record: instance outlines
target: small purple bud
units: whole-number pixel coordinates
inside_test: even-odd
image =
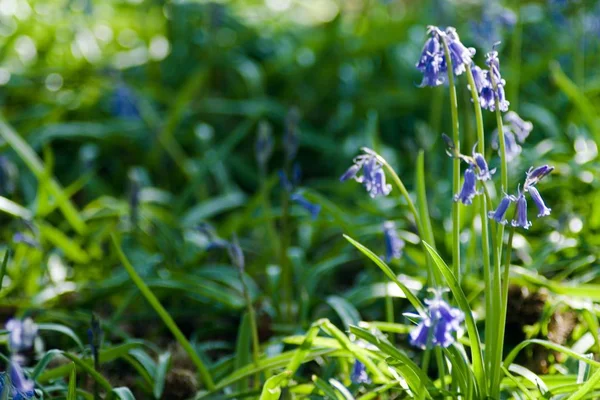
[[[472,199],[478,194],[476,190],[476,175],[471,166],[465,170],[464,178],[464,182],[460,193],[456,194],[454,197],[454,201],[461,201],[463,204],[468,205],[472,204]]]
[[[488,212],[488,217],[503,225],[507,223],[507,221],[505,218],[506,213],[511,203],[516,200],[513,196],[505,195],[498,206],[496,210]]]
[[[316,220],[321,210],[321,205],[319,204],[314,204],[310,202],[305,198],[301,195],[296,193],[291,196],[291,200],[295,202],[301,206],[311,214],[313,220]]]
[[[492,179],[492,175],[495,171],[495,169],[489,171],[488,165],[483,155],[474,151],[473,154],[473,158],[477,167],[478,171],[477,175],[477,179],[482,181],[486,181]]]
[[[386,253],[386,262],[388,262],[395,258],[399,259],[402,255],[405,242],[397,236],[396,228],[394,222],[390,221],[386,221],[383,225]]]
[[[510,224],[514,227],[522,227],[528,229],[532,225],[531,221],[528,221],[527,216],[527,202],[523,193],[519,193],[519,195],[516,201],[517,203],[517,220],[513,219]]]
[[[550,174],[555,168],[547,165],[543,165],[534,169],[533,167],[527,172],[526,177],[526,181],[524,187],[526,190],[530,186],[532,186],[536,184],[542,179],[546,176]]]
[[[543,217],[549,215],[550,215],[551,209],[547,207],[546,206],[539,192],[535,187],[536,186],[529,186],[527,190],[528,190],[532,199],[537,207],[539,212],[538,217]]]

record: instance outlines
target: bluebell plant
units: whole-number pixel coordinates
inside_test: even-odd
[[[516,112],[510,111],[505,114],[503,119],[504,121],[503,128],[506,151],[506,157],[508,161],[515,159],[522,151],[520,144],[524,143],[533,129],[533,124],[529,121],[523,120]],[[498,130],[494,130],[492,134],[492,148],[499,151],[499,145]]]
[[[368,384],[372,382],[367,372],[364,364],[360,360],[355,360],[352,370],[351,377],[351,382],[358,384]]]
[[[26,377],[23,368],[26,358],[25,353],[29,351],[33,346],[38,333],[38,327],[30,317],[22,320],[18,319],[10,319],[5,326],[8,333],[8,341],[10,353],[8,372],[8,377],[10,381],[9,391],[11,392],[13,400],[27,400],[35,398],[34,382]],[[1,392],[6,388],[7,382],[1,379],[0,384],[2,388]]]
[[[392,189],[390,184],[387,185],[385,173],[382,167],[382,163],[378,160],[376,154],[371,150],[367,148],[362,148],[363,152],[365,153],[354,158],[353,164],[339,179],[343,182],[352,179],[362,184],[372,198],[380,196],[386,196],[390,193]],[[358,175],[361,170],[362,170],[362,175]]]
[[[410,336],[410,343],[414,346],[423,349],[438,346],[445,348],[451,345],[456,339],[456,335],[463,331],[461,325],[465,317],[464,313],[460,309],[451,307],[442,297],[443,290],[432,290],[433,294],[433,298],[424,300],[427,306],[427,312],[426,316],[411,314],[404,314],[410,317],[416,318],[420,320],[416,328],[411,331]]]

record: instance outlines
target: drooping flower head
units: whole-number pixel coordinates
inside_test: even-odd
[[[492,176],[496,170],[495,168],[490,170],[483,154],[477,152],[476,149],[477,144],[475,144],[473,148],[472,155],[472,163],[473,167],[475,167],[477,172],[476,176],[478,180],[483,181],[491,180]]]
[[[23,320],[15,319],[9,319],[6,325],[6,329],[9,333],[8,341],[11,352],[18,353],[28,350],[32,348],[38,331],[38,327],[30,317]]]
[[[391,221],[386,221],[383,225],[384,236],[385,240],[386,256],[386,262],[388,262],[395,258],[399,259],[402,255],[405,244],[403,240],[398,237],[395,225],[395,223]]]
[[[527,202],[524,193],[519,190],[516,202],[516,218],[511,221],[511,225],[514,227],[521,227],[527,229],[532,225],[532,222],[527,219]]]
[[[358,360],[356,360],[353,366],[351,377],[352,382],[357,384],[361,384],[363,383],[367,384],[371,383],[371,380],[367,373],[366,368],[364,364]]]
[[[505,217],[507,211],[512,202],[514,202],[517,200],[515,196],[505,194],[500,203],[495,211],[488,211],[488,217],[503,225],[507,223],[507,219]]]
[[[454,196],[454,201],[459,201],[466,205],[472,204],[472,200],[478,193],[476,189],[477,176],[473,170],[473,166],[469,166],[465,171],[464,176],[464,180],[462,188],[460,192]]]
[[[448,63],[446,59],[442,40],[446,40],[452,64],[454,75],[461,75],[471,63],[472,56],[475,54],[475,49],[464,47],[454,27],[449,27],[444,31],[434,26],[429,26],[428,31],[429,37],[424,46],[418,63],[416,65],[417,69],[423,73],[423,79],[419,87],[428,86],[438,86],[446,82],[447,76]]]
[[[378,159],[376,153],[369,149],[363,147],[363,151],[367,154],[359,155],[353,160],[354,164],[339,178],[341,182],[351,179],[363,184],[363,185],[371,197],[374,198],[378,196],[387,196],[391,191],[391,185],[387,184],[385,174],[381,163]],[[358,174],[361,169],[363,174],[359,177]]]
[[[529,186],[528,191],[537,208],[539,212],[537,216],[539,217],[543,217],[549,215],[550,215],[551,209],[547,207],[546,206],[539,192],[535,187],[536,186]]]
[[[304,197],[298,193],[294,193],[290,199],[298,204],[311,214],[313,220],[317,219],[318,216],[321,210],[321,204],[314,204],[310,202]]]
[[[555,168],[547,165],[543,165],[535,168],[531,167],[526,175],[526,181],[525,179],[524,189],[527,190],[531,186],[535,185],[542,179],[550,174]]]
[[[431,347],[440,346],[445,348],[454,343],[456,334],[462,330],[460,325],[464,320],[464,314],[460,309],[451,307],[443,300],[441,291],[434,291],[434,297],[429,300],[424,300],[428,307],[428,315],[422,319],[414,330],[410,334],[410,343],[414,346],[424,349]]]

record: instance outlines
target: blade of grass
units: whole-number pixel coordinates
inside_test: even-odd
[[[121,262],[134,282],[146,299],[161,318],[165,324],[186,352],[197,368],[201,380],[206,386],[210,390],[214,389],[215,385],[208,369],[198,355],[191,344],[178,327],[175,322],[167,311],[137,273],[125,255],[115,234],[111,234],[112,241],[116,252]]]
[[[40,182],[46,179],[46,173],[43,163],[35,152],[27,143],[24,139],[20,137],[4,119],[0,114],[0,134],[19,156]],[[46,189],[54,196],[59,207],[66,219],[70,224],[78,233],[82,234],[86,231],[87,227],[79,212],[71,202],[60,185],[55,179],[49,177]]]
[[[76,368],[74,362],[72,365],[72,369],[70,374],[68,390],[66,398],[68,399],[66,400],[77,400],[76,385]]]
[[[281,393],[281,387],[287,380],[290,377],[291,373],[290,371],[285,371],[272,377],[267,380],[264,385],[259,400],[279,400]]]

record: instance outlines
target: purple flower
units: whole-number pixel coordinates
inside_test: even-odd
[[[436,291],[432,300],[424,300],[428,306],[428,315],[420,321],[416,328],[410,334],[410,343],[414,346],[424,349],[435,346],[448,347],[455,341],[455,336],[461,329],[460,325],[464,319],[464,313],[459,309],[450,307],[441,297],[441,292]]]
[[[352,382],[357,384],[361,384],[363,383],[367,384],[371,383],[371,380],[366,372],[366,368],[364,364],[358,360],[356,360],[353,366],[351,377]]]
[[[358,156],[354,159],[354,165],[349,168],[340,178],[340,181],[345,181],[351,179],[363,184],[363,185],[371,197],[374,198],[381,195],[386,196],[391,192],[391,185],[387,184],[385,174],[380,163],[375,155],[371,150],[365,149],[366,154]],[[358,177],[358,173],[362,168],[362,175]]]
[[[523,192],[519,192],[516,202],[518,204],[516,205],[517,209],[517,218],[511,221],[511,225],[514,227],[522,227],[528,230],[532,223],[527,218],[527,202]]]
[[[34,382],[26,378],[24,374],[23,370],[17,361],[11,360],[9,367],[9,374],[12,387],[13,400],[24,400],[33,399],[35,395],[34,388]]]
[[[524,185],[524,189],[527,190],[531,186],[535,185],[542,179],[546,176],[550,174],[555,168],[547,165],[545,165],[535,168],[531,167],[526,175],[526,180]]]
[[[32,348],[38,331],[38,327],[30,317],[23,320],[15,319],[9,319],[6,325],[6,329],[9,333],[8,340],[11,352],[18,353]]]
[[[468,205],[472,204],[472,200],[478,193],[476,189],[476,185],[477,177],[471,166],[465,170],[464,178],[464,182],[462,188],[460,192],[454,196],[454,201],[461,201],[463,204]]]
[[[416,65],[417,69],[423,73],[423,79],[419,87],[430,86],[438,86],[444,83],[446,78],[446,70],[444,62],[444,52],[440,43],[439,35],[433,33],[431,37],[426,42],[423,48],[421,56],[418,63]]]
[[[505,124],[509,125],[511,130],[516,136],[519,142],[523,143],[529,135],[533,128],[533,124],[528,121],[524,121],[515,111],[509,111],[504,117]]]
[[[128,119],[140,119],[140,113],[138,107],[138,101],[135,94],[133,92],[128,86],[122,83],[119,83],[112,95],[111,103],[112,113],[114,116]]]
[[[506,195],[503,198],[495,211],[488,212],[488,217],[503,225],[507,223],[507,221],[505,218],[506,213],[509,207],[512,202],[516,201],[516,198],[513,196],[504,194]]]
[[[496,169],[489,170],[488,165],[484,157],[481,153],[476,152],[474,146],[473,151],[473,159],[477,168],[477,179],[483,181],[490,180]]]
[[[480,94],[483,88],[488,86],[489,84],[489,80],[488,82],[487,75],[488,71],[482,69],[476,65],[473,65],[471,68],[472,73],[476,91]]]
[[[386,261],[388,262],[395,258],[399,259],[402,255],[403,249],[405,246],[405,242],[397,236],[396,228],[394,222],[390,221],[386,221],[383,225],[384,236],[385,240],[386,256]]]
[[[542,217],[545,216],[550,215],[551,209],[547,207],[546,206],[539,192],[535,187],[536,186],[529,186],[528,189],[527,189],[532,199],[537,207],[539,212],[538,217]]]
[[[503,126],[505,144],[506,156],[507,160],[510,161],[517,157],[522,152],[522,148],[517,142],[515,135],[510,128],[510,126]],[[492,134],[492,148],[499,151],[499,145],[498,132],[496,129]]]
[[[448,27],[445,32],[448,43],[448,47],[453,67],[453,71],[456,76],[461,75],[472,62],[472,58],[475,53],[475,48],[468,48],[462,44],[455,28],[451,27]]]
[[[321,204],[314,204],[310,202],[300,194],[296,193],[291,196],[291,200],[297,203],[311,214],[313,220],[317,219],[318,216],[321,210]]]

